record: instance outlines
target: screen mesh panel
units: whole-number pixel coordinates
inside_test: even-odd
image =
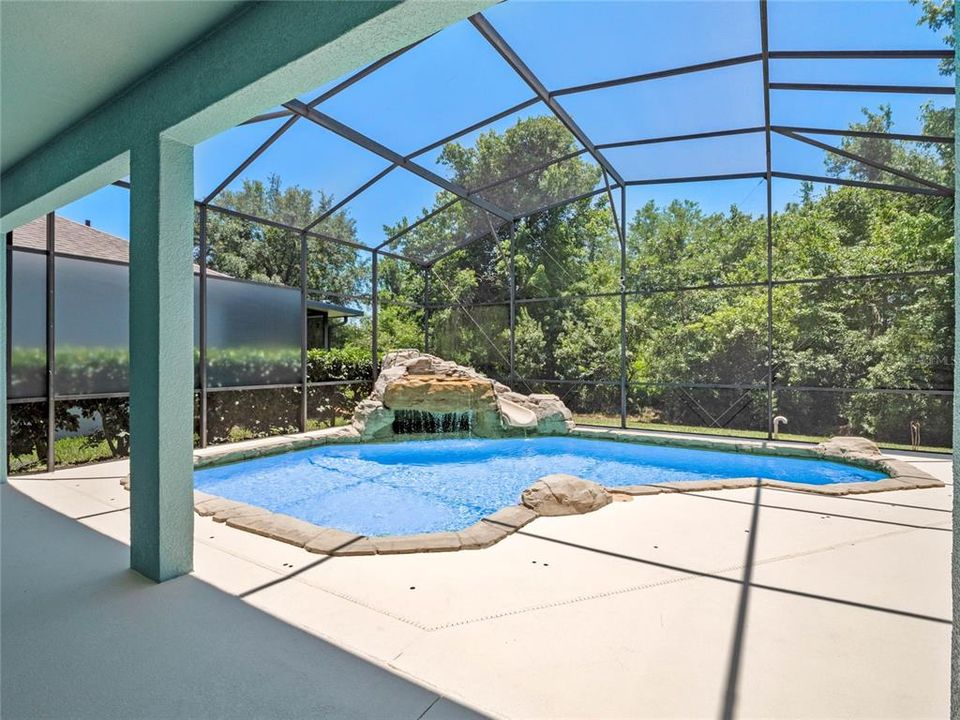
[[[58,256],[55,263],[56,383],[57,394],[106,393],[126,392],[129,387],[129,321],[128,317],[129,275],[128,266]]]
[[[13,250],[10,255],[12,280],[10,315],[10,331],[11,335],[9,392],[11,398],[39,397],[46,394],[46,255]]]
[[[279,287],[211,277],[207,280],[207,334],[208,382],[211,387],[239,385],[257,385],[298,382],[300,378],[300,348],[301,340],[300,291],[295,288]]]

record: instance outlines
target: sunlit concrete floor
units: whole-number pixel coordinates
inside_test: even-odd
[[[197,517],[195,573],[156,587],[127,571],[128,497],[119,484],[127,463],[118,462],[11,480],[3,495],[3,716],[299,717],[440,718],[472,716],[469,709],[507,718],[574,718],[715,717],[732,708],[737,717],[948,717],[952,487],[841,497],[815,496],[767,488],[641,497],[583,516],[539,519],[490,549],[454,553],[328,558]],[[896,454],[950,484],[949,458]]]

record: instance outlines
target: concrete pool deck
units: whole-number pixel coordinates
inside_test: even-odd
[[[266,617],[281,630],[263,640],[265,656],[301,653],[308,640],[355,671],[356,702],[369,702],[352,717],[415,717],[432,702],[424,718],[470,717],[470,708],[500,718],[715,717],[732,704],[738,717],[945,717],[949,715],[951,468],[950,458],[893,453],[946,483],[945,487],[832,497],[764,487],[642,497],[586,515],[539,519],[491,548],[467,553],[326,557],[197,517],[194,573],[159,586],[137,585],[138,602],[150,602],[188,584],[204,586],[251,612],[219,621],[198,612],[216,638],[265,636],[255,619]],[[4,653],[17,651],[9,667],[52,668],[31,684],[4,684],[4,705],[24,707],[31,687],[43,696],[28,699],[40,708],[72,708],[74,716],[104,716],[98,702],[118,678],[102,675],[103,688],[80,686],[68,660],[95,666],[104,647],[90,639],[124,621],[123,612],[85,613],[83,636],[64,649],[46,641],[59,616],[87,597],[108,599],[117,576],[132,581],[123,552],[112,554],[99,591],[86,576],[61,573],[71,563],[90,563],[87,545],[42,535],[43,551],[28,568],[17,563],[16,546],[44,530],[35,523],[9,523],[6,515],[22,511],[65,521],[27,498],[68,517],[81,536],[128,543],[128,496],[119,486],[128,463],[115,462],[11,480],[4,492]],[[253,689],[245,687],[246,651],[223,641],[197,644],[193,665],[208,665],[218,681],[200,677],[186,689],[167,691],[168,707],[198,708],[197,717],[230,714],[222,686],[233,681],[239,705]],[[145,684],[152,666],[136,657],[157,650],[113,632],[111,647],[124,659],[124,683]],[[57,588],[62,602],[17,608],[18,575],[26,573]],[[285,696],[293,716],[304,700],[294,691]],[[396,693],[396,712],[373,700]],[[197,600],[185,596],[181,612],[189,613]],[[298,693],[321,694],[324,687],[308,686]],[[234,668],[234,652],[245,661]]]

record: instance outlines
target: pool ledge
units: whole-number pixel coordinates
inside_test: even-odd
[[[539,513],[522,505],[507,506],[461,531],[370,537],[316,525],[294,517],[194,490],[195,513],[232,527],[293,545],[314,553],[333,556],[381,555],[482,549],[492,546],[539,517]],[[710,481],[690,481],[608,487],[608,491],[634,497],[666,493],[702,492],[758,486],[832,496],[900,490],[943,487],[943,483],[910,463],[881,455],[831,448],[829,443],[818,446],[789,446],[680,437],[675,438],[596,428],[577,428],[571,434],[585,438],[735,452],[837,461],[879,471],[889,476],[883,480],[822,485],[787,482],[749,477]],[[320,445],[360,442],[359,435],[350,425],[300,434],[260,439],[198,450],[194,454],[194,467],[199,468],[236,462]],[[129,490],[129,476],[120,481]]]

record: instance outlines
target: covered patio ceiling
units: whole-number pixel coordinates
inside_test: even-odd
[[[134,3],[100,2],[5,2],[0,10],[2,29],[0,36],[0,119],[4,140],[0,149],[0,171],[4,172],[59,133],[70,127],[237,13],[245,4],[236,0],[209,0],[195,3],[142,2]]]

